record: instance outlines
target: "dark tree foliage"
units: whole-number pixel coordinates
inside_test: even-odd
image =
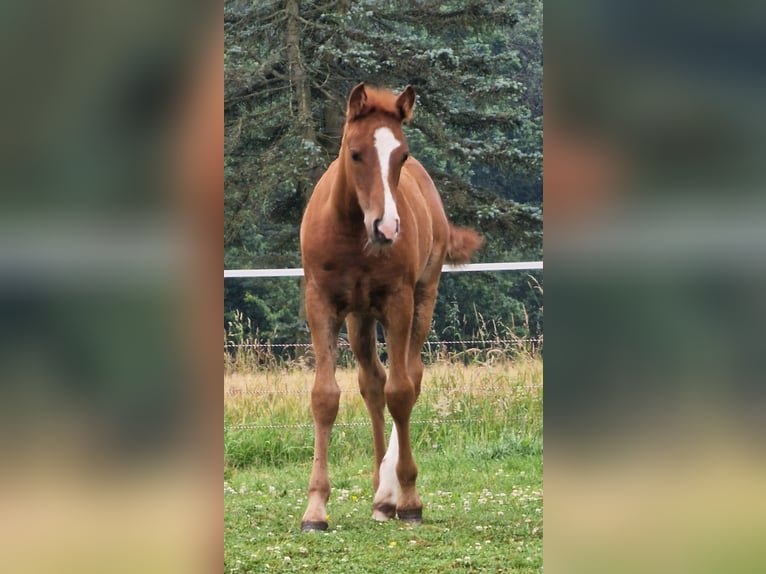
[[[399,90],[411,83],[418,96],[414,119],[405,130],[412,153],[427,167],[442,195],[447,213],[455,223],[477,227],[488,238],[478,260],[499,261],[541,258],[542,252],[542,1],[509,2],[468,0],[459,2],[330,0],[323,2],[225,0],[225,264],[227,268],[300,266],[298,232],[303,208],[318,177],[338,153],[348,92],[358,81]],[[529,288],[529,275],[505,272],[479,277],[477,273],[444,280],[435,316],[436,333],[475,333],[484,322],[494,320],[509,326],[523,324],[525,307],[533,335],[541,328],[542,318],[539,290]],[[227,281],[225,299],[227,318],[235,308],[251,318],[263,337],[286,342],[300,336],[303,328],[299,318],[300,284],[294,279]]]

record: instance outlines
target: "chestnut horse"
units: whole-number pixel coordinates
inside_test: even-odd
[[[429,331],[443,262],[466,263],[483,242],[483,238],[471,229],[455,227],[449,223],[433,181],[419,162],[410,156],[401,125],[412,117],[416,94],[410,85],[399,95],[358,84],[350,93],[340,152],[318,182],[309,201],[301,225],[300,240],[305,279],[305,305],[316,361],[316,372],[311,397],[315,431],[314,460],[309,486],[308,506],[302,520],[302,531],[327,529],[326,503],[330,493],[328,473],[328,441],[339,407],[340,390],[335,378],[338,334],[345,318],[350,345],[358,363],[358,384],[371,418],[375,459],[373,517],[382,521],[397,515],[400,520],[418,523],[422,521],[422,504],[416,488],[417,468],[411,451],[409,422],[412,409],[420,391],[423,368],[420,353]],[[376,321],[384,328],[390,367],[388,378],[376,351]],[[388,451],[385,444],[384,410],[386,404],[394,422]]]

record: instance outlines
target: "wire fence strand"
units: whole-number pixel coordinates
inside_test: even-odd
[[[482,345],[486,346],[495,345],[502,345],[528,343],[540,343],[544,340],[541,336],[534,338],[498,339],[482,340],[478,339],[462,340],[425,341],[424,346],[445,345]],[[312,346],[311,343],[270,343],[272,342],[240,343],[228,342],[223,345],[227,348],[260,348],[267,349],[272,347],[281,348],[307,348]],[[345,347],[350,347],[349,341],[342,339],[338,339],[338,346]],[[380,341],[376,344],[380,348],[385,348],[386,344]]]
[[[443,393],[445,392],[459,393],[482,392],[504,392],[513,393],[518,390],[538,390],[542,389],[542,385],[518,385],[514,386],[466,386],[446,388],[426,388],[422,389],[421,394]],[[258,396],[267,395],[311,394],[311,389],[296,389],[274,390],[252,389],[228,389],[223,393],[228,396],[256,395]],[[341,393],[358,393],[359,389],[356,387],[340,387]]]
[[[224,432],[239,430],[259,430],[292,429],[306,428],[313,429],[315,423],[310,423],[261,424],[237,424],[224,426]],[[446,418],[442,419],[436,419],[416,420],[410,421],[410,425],[432,425],[439,426],[449,424],[459,424],[481,422],[481,419],[462,418],[458,419],[453,419]],[[334,423],[334,427],[346,428],[361,427],[368,427],[372,425],[370,419],[362,421],[340,422]],[[524,417],[513,417],[505,422],[512,423],[521,423],[526,424],[528,418]]]

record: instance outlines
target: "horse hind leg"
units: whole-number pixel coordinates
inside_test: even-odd
[[[418,283],[415,290],[413,320],[410,341],[408,361],[408,371],[415,388],[416,401],[420,394],[422,378],[424,371],[421,352],[430,331],[437,290],[437,285],[426,286]]]
[[[419,397],[421,390],[421,385],[424,368],[421,355],[421,351],[430,330],[431,323],[436,295],[436,285],[427,287],[417,283],[414,295],[413,318],[409,343],[407,366],[407,371],[413,386],[415,395],[413,403]],[[396,500],[399,496],[399,486],[396,480],[396,469],[399,443],[395,424],[392,431],[389,448],[384,458],[381,470],[381,476],[391,476],[396,486],[393,493],[389,491],[384,493]],[[415,497],[408,501],[403,499],[397,502],[399,507],[397,513],[401,521],[418,523],[422,522],[422,506],[419,506],[419,499],[416,492]]]
[[[396,425],[392,425],[392,429],[388,449],[381,463],[379,472],[380,478],[379,484],[375,490],[375,495],[373,505],[373,519],[380,521],[384,521],[394,517],[396,514],[396,509],[400,491],[396,468],[397,468],[399,449],[398,438],[396,429]]]
[[[394,421],[395,429],[392,433],[392,442],[396,445],[389,448],[391,453],[397,452],[397,460],[395,470],[399,486],[399,492],[396,505],[396,512],[400,520],[418,523],[422,520],[422,503],[416,489],[418,469],[413,457],[410,438],[410,417],[417,395],[416,388],[408,369],[409,349],[413,322],[414,302],[413,293],[402,290],[388,300],[385,313],[387,342],[390,366],[389,373],[384,389],[386,403]],[[374,503],[381,502],[385,492],[379,489],[381,496],[376,495]],[[381,487],[387,467],[385,461],[381,473]]]
[[[386,379],[386,373],[379,359],[376,346],[376,321],[373,317],[350,314],[346,320],[351,348],[357,360],[359,370],[358,377],[359,388],[371,418],[375,461],[373,479],[373,490],[376,494],[376,501],[381,490],[381,481],[383,481],[383,490],[391,489],[391,478],[388,470],[381,479],[381,465],[385,457],[390,458],[386,451],[384,428],[384,416],[385,402],[384,387]],[[394,516],[396,507],[396,492],[373,506],[373,518],[383,521]],[[398,492],[398,484],[394,470],[393,482]],[[396,463],[396,457],[394,457],[394,467]]]

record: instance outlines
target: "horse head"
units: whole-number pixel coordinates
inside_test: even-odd
[[[347,178],[354,190],[363,215],[369,242],[375,245],[390,245],[397,239],[400,229],[400,221],[396,203],[396,193],[402,168],[408,157],[408,148],[401,125],[412,117],[416,94],[410,85],[399,95],[368,87],[361,83],[351,90],[348,102],[342,147],[340,154]]]

